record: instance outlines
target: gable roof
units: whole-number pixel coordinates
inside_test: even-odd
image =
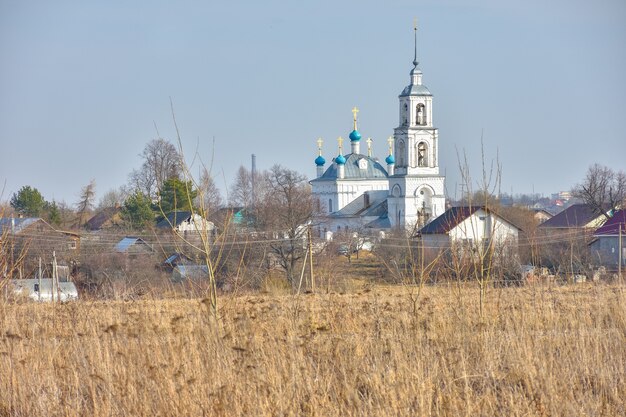
[[[480,206],[460,206],[456,207],[452,207],[419,230],[419,234],[446,234],[460,223],[469,217],[477,211],[484,208]]]
[[[100,230],[106,222],[114,220],[112,219],[121,212],[121,207],[109,207],[102,210],[89,219],[85,224],[85,228],[89,230]]]
[[[574,204],[539,225],[540,228],[581,228],[603,215],[595,213],[589,204]]]
[[[188,220],[192,217],[192,213],[189,211],[175,211],[167,214],[163,219],[158,222],[156,226],[159,228],[164,228],[177,227],[182,223]]]
[[[151,252],[152,250],[151,246],[142,239],[138,237],[127,236],[120,240],[115,247],[116,252],[124,253],[128,252],[133,246],[138,245],[142,247]]]
[[[626,210],[619,210],[614,213],[613,217],[608,220],[600,227],[595,231],[594,236],[619,235],[620,226],[622,231],[622,235],[626,236]]]
[[[32,225],[40,221],[46,224],[52,229],[43,219],[39,218],[0,218],[0,234],[7,232],[7,233],[11,233],[18,234],[22,232],[27,228]]]
[[[0,218],[0,235],[6,232],[8,233],[19,234],[23,232],[30,227],[39,223],[43,227],[50,231],[62,234],[70,237],[74,239],[80,238],[79,233],[68,231],[59,230],[55,228],[43,219],[41,218]],[[42,231],[42,229],[38,229],[38,231]]]

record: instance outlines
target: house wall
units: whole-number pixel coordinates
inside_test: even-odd
[[[590,246],[592,254],[592,262],[593,262],[611,269],[617,269],[619,261],[619,236],[599,236]],[[622,268],[626,267],[626,237],[622,236]]]
[[[204,219],[199,215],[194,213],[193,217],[188,220],[181,223],[176,227],[179,232],[194,232],[201,231],[205,230],[210,231],[214,229],[214,224],[211,222]]]
[[[509,223],[494,215],[483,210],[479,210],[459,224],[449,232],[449,236],[452,241],[465,240],[471,240],[476,243],[485,239],[490,239],[496,243],[501,244],[507,241],[511,241],[517,244],[518,236],[518,229]]]

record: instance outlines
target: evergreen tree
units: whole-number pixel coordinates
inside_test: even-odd
[[[122,220],[132,229],[143,229],[151,225],[154,220],[154,215],[151,206],[151,202],[149,198],[139,191],[132,194],[125,200],[121,213]]]
[[[46,218],[49,223],[58,227],[61,223],[61,214],[58,206],[55,201],[50,202],[45,202],[44,209],[46,214]]]
[[[192,181],[183,181],[177,178],[173,177],[164,182],[162,189],[159,193],[160,201],[157,210],[166,214],[173,211],[191,211],[193,202],[197,195],[197,191],[193,187]]]
[[[28,186],[23,186],[18,192],[13,194],[10,203],[13,208],[21,215],[28,217],[40,217],[44,210],[46,203],[40,192],[35,188]]]

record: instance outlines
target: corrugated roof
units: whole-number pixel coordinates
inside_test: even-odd
[[[595,231],[594,236],[619,235],[619,230],[621,226],[622,236],[626,236],[626,210],[619,210],[614,213],[613,217],[606,221],[603,226],[602,226]]]
[[[482,208],[479,206],[461,206],[457,207],[452,207],[431,222],[424,226],[419,232],[421,234],[446,234],[460,223]]]
[[[586,225],[601,216],[594,211],[588,204],[574,204],[539,225],[539,228],[573,228],[582,227]]]
[[[352,153],[352,154],[345,155],[346,160],[344,172],[344,179],[374,179],[378,178],[383,179],[387,178],[388,174],[381,164],[372,158],[365,155]],[[322,176],[311,181],[330,180],[337,180],[337,165],[333,162]],[[367,165],[366,169],[359,168],[359,161],[362,159],[366,160]]]

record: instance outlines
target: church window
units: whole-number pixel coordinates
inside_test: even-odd
[[[328,207],[329,213],[332,213],[333,209],[332,204],[332,199],[329,199],[328,202]]]
[[[404,111],[403,115],[404,123],[402,124],[407,125],[408,123],[408,116],[407,118],[408,110],[408,104],[406,103],[404,103]]]
[[[425,108],[424,104],[420,103],[416,105],[416,125],[426,125],[426,119]]]
[[[422,142],[420,142],[417,146],[417,150],[416,154],[417,160],[417,164],[415,164],[419,167],[424,167],[428,166],[428,156],[427,147],[426,143]]]

